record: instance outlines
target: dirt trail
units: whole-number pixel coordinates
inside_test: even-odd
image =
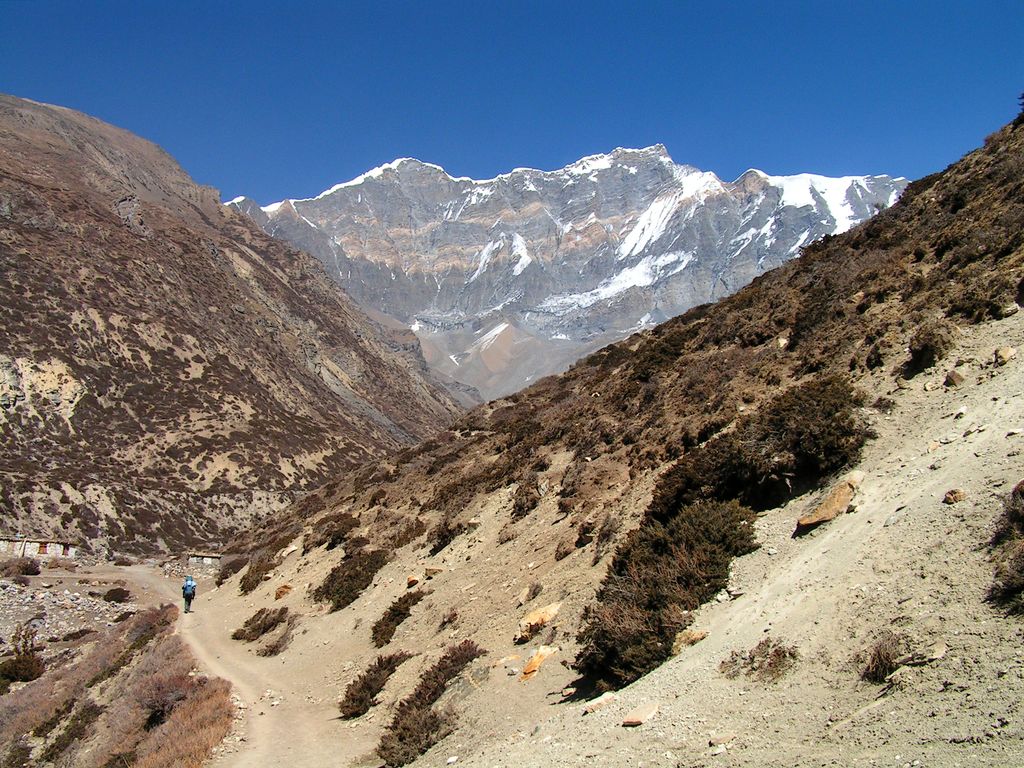
[[[333,701],[321,701],[298,690],[290,668],[278,659],[257,657],[247,645],[231,639],[230,634],[241,623],[213,608],[207,597],[215,585],[199,577],[199,589],[192,613],[180,615],[177,631],[190,646],[204,673],[231,681],[234,692],[244,705],[246,714],[236,743],[210,763],[219,768],[249,768],[290,765],[317,768],[350,763],[354,757],[338,734],[340,726]],[[143,600],[180,603],[179,582],[151,568],[135,566],[118,570],[116,575],[133,582]]]

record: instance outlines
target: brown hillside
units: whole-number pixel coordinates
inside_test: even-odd
[[[898,204],[851,232],[813,244],[798,259],[759,278],[733,296],[695,310],[585,358],[566,374],[542,380],[527,390],[472,410],[439,436],[316,491],[266,527],[280,528],[284,540],[322,513],[357,512],[376,535],[418,519],[431,528],[434,542],[443,531],[462,530],[487,498],[506,497],[507,528],[524,527],[537,504],[556,504],[561,517],[584,529],[696,446],[729,429],[770,397],[795,385],[837,375],[872,392],[913,377],[962,325],[1005,316],[1024,298],[1024,128],[1009,126],[989,137],[985,146],[944,171],[911,184]],[[329,537],[329,523],[313,526],[313,537]],[[239,550],[253,545],[259,536],[235,543]]]
[[[343,471],[432,434],[458,411],[450,397],[429,380],[414,336],[384,329],[357,310],[326,276],[317,261],[278,242],[220,204],[215,190],[196,185],[165,152],[143,139],[73,111],[4,96],[0,98],[0,354],[0,494],[6,529],[24,534],[59,533],[98,548],[152,549],[201,542],[216,543],[256,515],[276,508]]]

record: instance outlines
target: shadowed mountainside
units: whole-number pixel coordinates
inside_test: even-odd
[[[458,410],[451,397],[430,380],[414,334],[386,329],[370,320],[341,293],[316,260],[265,235],[245,217],[220,205],[216,190],[196,185],[164,151],[143,139],[74,111],[4,96],[0,98],[0,366],[0,434],[2,438],[2,504],[7,532],[66,536],[94,546],[147,550],[220,540],[254,517],[289,502],[298,491],[323,483],[341,471],[428,436],[449,421]]]

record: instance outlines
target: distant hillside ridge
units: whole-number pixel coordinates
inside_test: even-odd
[[[0,95],[0,344],[0,501],[4,532],[70,538],[96,551],[151,551],[197,544],[220,546],[233,531],[345,470],[432,435],[460,411],[453,398],[430,377],[414,334],[385,328],[365,316],[327,276],[318,261],[264,234],[246,218],[220,205],[217,191],[196,185],[165,151],[141,138],[74,111]]]
[[[842,233],[894,203],[907,181],[880,174],[834,178],[811,174],[774,176],[752,169],[733,182],[721,181],[715,174],[674,162],[663,145],[591,155],[553,172],[521,168],[488,180],[451,177],[442,167],[410,158],[398,159],[308,199],[289,199],[261,207],[250,198],[238,197],[227,204],[248,214],[268,232],[318,257],[335,280],[364,307],[384,313],[413,330],[423,343],[429,365],[440,373],[478,389],[487,399],[507,395],[549,374],[563,371],[586,353],[736,290],[758,275],[796,256],[802,247],[826,235]]]

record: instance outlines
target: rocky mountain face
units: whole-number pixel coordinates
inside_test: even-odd
[[[674,163],[662,145],[639,150],[623,149],[582,159],[556,172],[521,169],[485,181],[451,177],[442,168],[412,159],[400,159],[329,189],[312,199],[288,200],[262,207],[244,196],[228,204],[252,217],[264,230],[318,257],[344,289],[363,306],[380,311],[412,328],[423,343],[429,364],[440,373],[478,389],[487,398],[506,395],[547,374],[560,371],[587,352],[737,290],[758,275],[796,256],[802,247],[826,235],[840,234],[895,202],[907,181],[884,176],[830,178],[808,174],[776,178],[752,169],[730,183],[692,167]]]
[[[1015,364],[1024,287],[1024,119],[990,136],[985,145],[944,171],[909,185],[896,204],[843,235],[820,240],[739,291],[588,356],[565,373],[473,409],[437,437],[325,486],[234,542],[249,610],[286,604],[306,630],[281,657],[298,665],[330,645],[329,669],[317,669],[316,686],[327,677],[356,688],[378,653],[416,652],[381,695],[383,716],[356,719],[343,731],[350,743],[377,743],[382,757],[400,743],[415,757],[452,729],[452,708],[432,734],[405,717],[435,659],[460,640],[472,640],[489,654],[444,701],[472,722],[427,758],[432,764],[486,742],[491,752],[474,764],[516,764],[502,757],[515,742],[522,764],[548,764],[572,754],[572,742],[556,741],[538,758],[537,723],[560,711],[567,732],[586,727],[603,743],[615,739],[627,707],[616,707],[617,719],[581,720],[575,698],[601,687],[621,687],[679,653],[671,668],[701,671],[698,683],[659,694],[687,711],[672,743],[707,748],[710,728],[691,702],[713,688],[726,712],[735,712],[736,695],[773,687],[728,680],[719,670],[766,651],[760,640],[795,642],[806,685],[777,687],[742,728],[726,721],[739,740],[763,730],[762,713],[789,704],[795,723],[824,696],[836,706],[814,722],[857,721],[867,755],[876,755],[882,715],[860,722],[879,694],[857,676],[871,642],[894,626],[914,637],[960,642],[944,607],[907,610],[907,583],[924,584],[921,600],[951,600],[990,620],[958,618],[997,646],[1020,631],[983,605],[988,531],[978,517],[993,494],[981,478],[962,478],[956,451],[997,462],[1002,487],[1019,471],[1018,430],[1005,430],[1003,416],[970,411],[998,400],[1011,424],[1019,410]],[[914,723],[960,707],[956,686],[927,685],[908,668],[904,704]],[[977,489],[979,507],[957,514],[942,504],[948,481]],[[730,617],[699,646],[708,624],[689,626],[709,599]],[[966,562],[970,549],[972,588],[950,596],[948,584],[961,582],[940,569]],[[646,730],[638,741],[657,763],[666,745]],[[938,752],[955,749],[941,724],[928,731]],[[644,678],[620,694],[634,706],[643,702]],[[977,706],[970,714],[975,728],[988,728],[992,710]],[[735,590],[726,590],[734,564],[750,577]],[[924,688],[944,692],[938,705],[915,699]],[[865,450],[873,456],[867,480],[855,470]],[[920,746],[919,732],[908,726],[898,742]],[[862,511],[842,515],[856,487]],[[830,749],[845,749],[847,731],[835,731]],[[878,594],[878,613],[858,601]],[[795,536],[798,526],[816,526],[815,534]],[[239,604],[226,588],[215,599]],[[798,750],[812,740],[789,734]],[[617,761],[634,758],[628,741]],[[593,756],[581,738],[579,760]],[[832,597],[815,591],[840,584]],[[373,644],[385,624],[393,633]],[[767,764],[778,758],[766,742]],[[909,543],[913,532],[931,543]]]
[[[385,328],[365,316],[328,277],[318,261],[264,234],[248,219],[221,205],[216,190],[197,186],[164,151],[135,136],[71,110],[0,96],[0,458],[0,499],[4,532],[68,537],[89,547],[142,550],[221,541],[234,529],[353,466],[430,435],[458,412],[450,396],[430,379],[414,334]]]

